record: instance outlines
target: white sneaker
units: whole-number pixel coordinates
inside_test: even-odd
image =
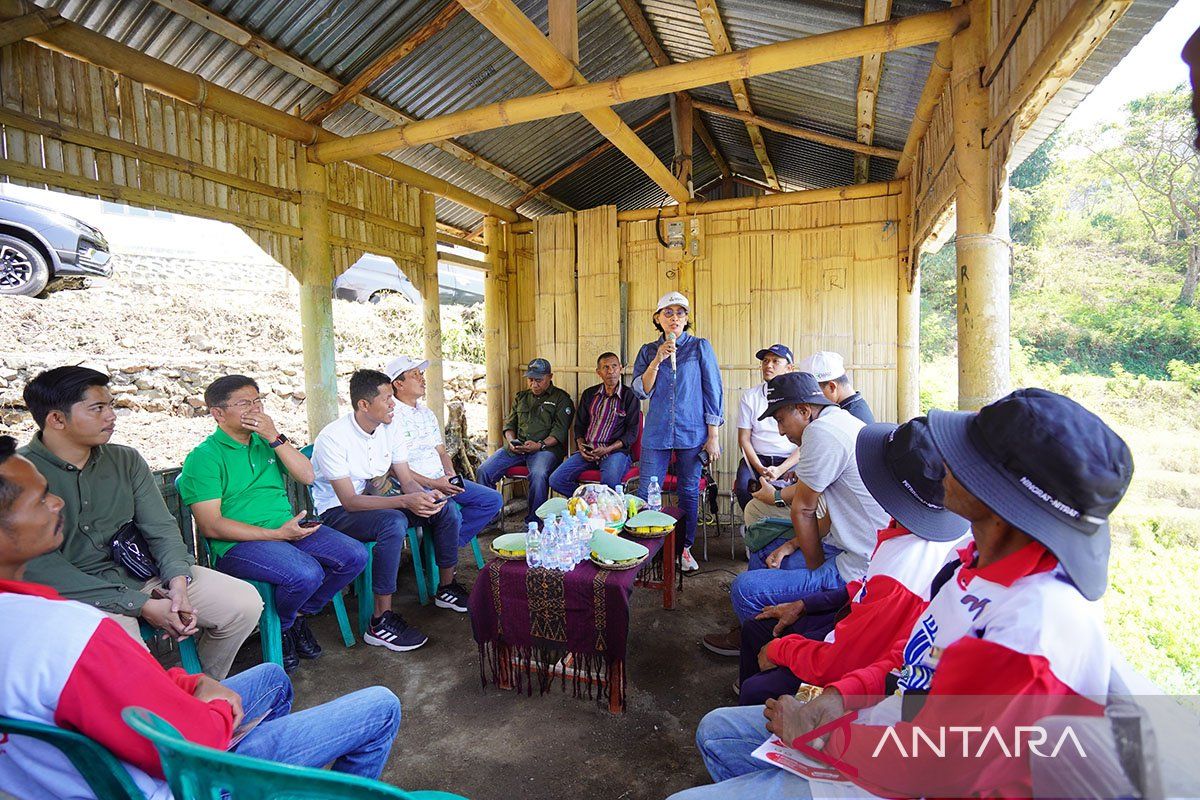
[[[698,563],[691,554],[689,548],[684,548],[682,552],[681,561],[683,572],[692,572],[700,570]]]

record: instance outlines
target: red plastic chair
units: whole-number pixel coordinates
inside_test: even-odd
[[[624,475],[621,482],[628,493],[630,482],[639,479],[640,473],[639,465],[641,450],[641,443],[644,420],[644,415],[636,438],[630,449],[632,462],[630,467]],[[601,482],[601,473],[599,469],[589,469],[581,472],[577,481],[581,484]]]

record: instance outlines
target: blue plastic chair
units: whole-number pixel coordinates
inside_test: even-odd
[[[33,738],[43,741],[55,747],[68,759],[97,797],[107,800],[145,800],[145,796],[136,785],[128,771],[118,759],[103,746],[82,734],[42,723],[0,716],[0,733]]]

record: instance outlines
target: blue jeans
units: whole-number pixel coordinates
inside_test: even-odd
[[[426,534],[432,533],[437,567],[452,567],[457,565],[461,517],[458,505],[447,501],[441,510],[432,517],[426,518],[398,509],[385,509],[350,512],[339,506],[328,509],[320,516],[322,520],[360,541],[375,541],[372,578],[374,595],[390,595],[396,591],[397,577],[407,530],[410,526],[424,526]]]
[[[699,496],[699,483],[702,467],[698,455],[703,447],[669,450],[650,449],[643,446],[641,454],[637,495],[644,500],[652,477],[657,477],[661,487],[668,469],[672,452],[677,457],[672,470],[677,477],[677,495],[684,525],[684,547],[690,547],[694,542],[697,523]]]
[[[273,663],[264,663],[229,678],[222,683],[241,696],[246,720],[268,715],[231,750],[237,754],[297,766],[319,768],[332,762],[332,770],[371,779],[378,779],[386,763],[401,720],[400,702],[390,690],[381,686],[373,686],[340,697],[327,703],[292,714],[293,689],[284,669]]]
[[[460,547],[466,545],[474,538],[496,517],[503,505],[502,495],[494,489],[475,482],[464,480],[463,486],[465,491],[452,497],[453,502],[460,508],[461,522],[458,543]]]
[[[231,548],[217,561],[216,566],[220,571],[241,579],[262,581],[275,586],[275,603],[282,630],[290,630],[298,613],[308,615],[317,613],[340,591],[352,582],[364,567],[367,557],[366,549],[356,540],[326,525],[322,525],[307,537],[293,541],[243,541]]]
[[[548,499],[550,475],[561,461],[554,452],[545,450],[525,455],[511,453],[507,448],[501,448],[491,455],[477,470],[477,478],[480,484],[493,488],[508,469],[517,466],[525,466],[529,469],[528,490],[528,507],[525,521],[540,523],[535,511]]]
[[[597,464],[586,460],[581,454],[577,452],[568,457],[549,477],[549,486],[563,496],[570,497],[579,486],[579,477],[585,471],[597,469]],[[616,451],[602,458],[598,466],[601,475],[600,483],[613,488],[622,483],[624,476],[630,468],[631,460],[628,454],[622,451]]]
[[[697,729],[696,742],[714,784],[692,788],[672,795],[668,800],[743,800],[747,798],[775,798],[791,800],[811,800],[812,794],[808,781],[752,757],[751,753],[770,736],[763,713],[764,705],[717,708],[704,716]]]
[[[835,557],[841,551],[830,545],[824,544],[825,562],[815,570],[807,569],[803,554],[798,551],[785,558],[780,569],[765,568],[764,560],[775,549],[790,538],[780,537],[762,549],[750,554],[750,568],[736,577],[731,586],[731,601],[739,622],[743,624],[752,619],[766,606],[793,601],[813,592],[841,587],[845,583],[836,567]]]

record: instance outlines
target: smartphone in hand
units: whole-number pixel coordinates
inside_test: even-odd
[[[449,481],[450,484],[459,488],[465,488],[464,484],[464,480],[461,475],[457,475],[450,476]]]
[[[312,516],[306,516],[303,520],[298,523],[301,528],[316,528],[323,524],[320,518]]]

